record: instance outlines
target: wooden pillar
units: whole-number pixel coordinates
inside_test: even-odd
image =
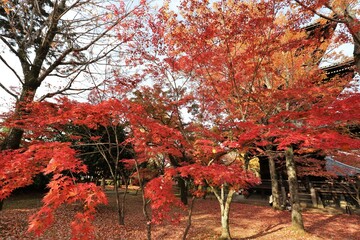
[[[285,188],[282,176],[282,174],[280,174],[280,181],[281,197],[281,206],[284,207],[285,207],[287,195],[286,194],[286,188]]]
[[[317,197],[316,190],[313,188],[312,183],[309,183],[310,189],[310,193],[313,207],[318,207]]]

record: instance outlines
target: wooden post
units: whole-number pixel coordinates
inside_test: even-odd
[[[310,193],[313,207],[318,207],[317,197],[316,190],[313,188],[312,183],[309,183],[310,189]]]
[[[283,182],[282,174],[280,174],[280,181],[281,195],[282,199],[281,200],[281,207],[285,208],[286,200],[287,196],[286,195],[286,189]]]

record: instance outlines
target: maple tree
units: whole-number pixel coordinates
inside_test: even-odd
[[[0,56],[1,62],[14,74],[20,87],[16,90],[6,86],[5,82],[0,83],[0,88],[16,100],[11,118],[20,119],[28,113],[27,105],[35,100],[39,89],[48,83],[53,84],[56,78],[64,80],[64,84],[55,90],[51,88],[43,95],[36,99],[40,101],[60,94],[80,93],[93,88],[93,84],[88,87],[76,87],[76,83],[79,76],[86,72],[88,78],[95,79],[93,75],[94,70],[91,66],[106,59],[113,51],[131,38],[131,34],[125,32],[132,21],[133,16],[141,17],[142,9],[146,2],[142,2],[137,5],[127,5],[122,2],[110,4],[85,0],[72,2],[66,1],[0,1],[0,20],[1,24],[0,35],[1,42],[8,54],[14,54],[21,66],[20,71],[8,62],[6,57]],[[16,149],[21,146],[24,132],[21,126],[14,127],[2,133],[1,150]],[[111,33],[114,28],[123,29],[123,34],[115,37]],[[0,211],[4,202],[0,201]]]
[[[120,225],[124,225],[125,201],[132,169],[126,168],[126,159],[132,158],[132,153],[131,146],[126,141],[126,134],[123,127],[121,125],[99,126],[95,129],[84,126],[76,126],[72,125],[68,127],[65,126],[63,131],[66,138],[68,138],[72,143],[72,147],[79,151],[78,155],[88,167],[88,174],[92,177],[96,178],[101,177],[101,184],[103,189],[105,190],[105,178],[111,178],[113,181],[114,189],[115,191],[119,217],[118,221]],[[121,201],[119,190],[119,177],[121,182],[126,186]],[[95,123],[92,121],[91,125]]]
[[[168,153],[177,156],[182,153],[177,149],[177,144],[180,144],[182,140],[181,134],[175,130],[164,126],[154,119],[149,118],[143,106],[125,99],[123,101],[111,99],[95,104],[73,102],[63,98],[58,104],[48,103],[44,102],[33,104],[29,113],[20,120],[9,122],[8,126],[15,127],[19,125],[26,127],[28,135],[25,137],[35,139],[50,139],[59,132],[66,131],[68,126],[80,126],[85,127],[92,131],[92,134],[88,136],[92,142],[91,144],[96,146],[98,151],[107,162],[112,161],[115,166],[120,163],[121,159],[119,159],[121,152],[130,142],[136,154],[136,165],[137,173],[140,173],[139,165],[147,162],[159,155]],[[125,121],[128,121],[128,128],[131,129],[131,138],[120,142],[120,136],[115,135],[115,140],[108,139],[107,141],[110,146],[104,146],[102,133],[101,129],[116,127]],[[85,138],[83,132],[72,131],[69,140],[74,139],[80,140]],[[112,172],[116,189],[118,191],[116,182],[117,166],[114,169],[110,168]],[[119,206],[118,193],[117,196],[120,224],[123,220],[123,212]],[[88,144],[79,142],[74,146],[77,148]],[[143,176],[139,177],[140,186],[144,187]],[[31,177],[27,177],[28,184],[31,182]],[[43,118],[38,118],[38,114],[42,114]],[[128,164],[132,161],[124,161],[124,164]],[[100,131],[100,135],[96,135],[96,131]],[[173,138],[167,138],[170,134]]]
[[[344,38],[346,42],[352,41],[354,45],[353,57],[356,70],[358,73],[360,70],[360,31],[359,8],[357,7],[359,3],[357,0],[339,0],[330,2],[321,0],[317,1],[307,2],[309,1],[294,0],[296,1],[289,1],[290,4],[294,4],[301,7],[297,12],[302,18],[307,19],[311,18],[315,15],[323,19],[337,23],[341,23],[345,25],[351,35],[351,41],[345,32],[342,32],[340,37],[338,39]]]
[[[52,221],[52,212],[63,203],[81,200],[85,201],[85,212],[78,215],[73,225],[75,236],[86,238],[81,232],[87,233],[92,230],[89,224],[97,204],[106,202],[103,192],[91,184],[75,184],[75,179],[65,174],[85,174],[86,170],[69,143],[50,142],[59,131],[66,131],[67,127],[84,127],[84,132],[72,131],[68,139],[80,147],[83,141],[90,142],[110,167],[117,191],[117,172],[119,165],[123,164],[136,170],[133,175],[142,189],[143,211],[146,220],[147,238],[151,239],[152,224],[164,220],[173,220],[186,208],[173,194],[174,181],[181,186],[181,201],[186,204],[188,189],[183,187],[187,183],[193,199],[202,196],[209,187],[219,202],[222,228],[221,239],[231,239],[229,217],[231,200],[235,192],[259,183],[259,179],[248,167],[251,158],[262,155],[269,158],[272,171],[272,183],[277,182],[274,160],[285,161],[292,203],[292,220],[295,227],[304,229],[297,188],[297,177],[302,174],[322,175],[321,162],[301,154],[317,151],[324,155],[339,150],[358,149],[360,145],[358,137],[352,135],[349,126],[357,125],[360,118],[357,107],[360,95],[339,95],[348,79],[325,82],[318,70],[319,52],[325,51],[327,43],[319,43],[317,38],[332,28],[313,32],[314,38],[310,38],[304,33],[302,24],[308,20],[284,11],[287,1],[263,1],[257,2],[232,1],[182,0],[178,12],[170,11],[170,0],[156,13],[151,13],[146,6],[137,13],[147,20],[143,24],[138,17],[129,22],[124,21],[113,27],[122,40],[126,39],[128,55],[125,60],[125,69],[133,69],[130,73],[122,69],[114,69],[114,80],[108,80],[105,89],[95,88],[90,97],[91,103],[80,103],[63,98],[56,103],[41,102],[25,105],[18,103],[23,114],[15,114],[3,124],[10,129],[19,129],[27,139],[19,150],[2,150],[1,199],[5,198],[16,188],[30,184],[37,173],[54,174],[49,186],[50,190],[44,201],[44,207],[34,216],[30,230],[38,233]],[[121,161],[120,154],[130,144],[132,151],[131,159]],[[126,126],[127,136],[126,141],[118,133],[118,126]],[[184,239],[191,225],[192,203],[189,207],[188,225],[183,235]],[[130,36],[126,36],[125,26],[136,31],[136,35],[129,31]],[[184,112],[187,108],[190,122],[185,121]],[[303,168],[299,163],[308,164],[313,163],[313,167]],[[274,183],[273,192],[278,201],[277,187]],[[11,136],[5,134],[5,144]],[[119,199],[117,193],[117,204],[120,215]],[[152,209],[151,215],[147,208],[148,203]],[[111,8],[118,17],[117,8]],[[30,166],[34,171],[26,171]],[[323,4],[320,0],[316,6]]]
[[[73,174],[86,172],[86,166],[82,164],[80,160],[75,157],[75,151],[66,143],[57,143],[59,142],[45,143],[41,142],[32,144],[29,148],[25,148],[17,150],[9,150],[1,152],[1,180],[0,201],[9,196],[14,189],[31,184],[33,178],[36,174],[41,173],[52,175],[51,181],[48,185],[49,189],[43,200],[44,204],[37,214],[33,215],[30,220],[29,230],[38,235],[42,232],[54,221],[53,217],[53,213],[61,204],[82,201],[84,205],[84,213],[79,212],[71,225],[74,237],[85,238],[91,238],[93,232],[91,226],[92,216],[95,212],[95,206],[99,204],[106,204],[107,200],[103,192],[98,187],[93,184],[76,183],[76,179],[70,176]]]
[[[220,239],[227,239],[231,238],[229,224],[229,215],[231,203],[234,193],[241,189],[246,189],[254,185],[259,183],[259,178],[255,176],[253,172],[246,170],[243,165],[243,162],[239,159],[226,158],[227,152],[219,152],[214,155],[214,151],[222,148],[214,148],[213,145],[206,140],[199,140],[195,142],[195,152],[193,156],[194,163],[186,163],[181,166],[166,168],[163,175],[150,181],[145,188],[145,196],[151,200],[151,205],[153,217],[153,221],[157,222],[165,219],[172,220],[177,219],[177,216],[169,216],[171,206],[171,212],[174,213],[174,208],[185,209],[178,199],[174,198],[173,187],[173,182],[181,177],[189,179],[190,191],[193,197],[189,209],[188,224],[184,232],[183,239],[185,239],[191,224],[191,214],[195,198],[205,196],[208,187],[215,194],[220,206],[222,233]]]
[[[189,98],[177,88],[174,93],[173,89],[167,90],[157,84],[150,88],[143,88],[139,91],[135,92],[135,97],[133,100],[145,107],[145,114],[150,117],[159,122],[159,127],[163,125],[180,133],[182,138],[179,142],[173,144],[172,148],[176,148],[177,152],[172,152],[171,148],[167,145],[167,149],[159,153],[162,159],[162,167],[157,171],[164,172],[165,165],[170,164],[175,167],[178,167],[187,162],[191,162],[191,159],[189,151],[191,151],[190,133],[187,129],[188,124],[184,122],[183,115],[180,111],[181,108],[189,103]],[[179,177],[177,180],[180,190],[181,201],[185,204],[187,204],[187,184],[184,178]],[[157,144],[153,142],[147,144]]]
[[[235,148],[243,148],[245,152],[255,147],[251,144],[260,128],[250,124],[241,126],[241,122],[248,121],[257,121],[262,118],[266,118],[266,113],[259,93],[266,87],[274,82],[271,75],[266,73],[270,70],[271,64],[269,60],[274,51],[280,49],[278,40],[284,31],[275,22],[275,16],[282,6],[272,6],[262,3],[257,5],[248,3],[229,1],[231,2],[216,2],[211,6],[208,1],[183,1],[180,8],[183,20],[177,20],[175,13],[164,15],[172,26],[168,29],[173,29],[168,35],[174,45],[173,54],[179,56],[177,60],[177,67],[189,72],[190,63],[199,83],[197,90],[198,101],[202,103],[198,121],[208,121],[217,126],[219,137],[217,141],[222,141],[226,147]],[[242,127],[252,127],[253,131],[245,136]],[[252,28],[257,22],[261,22],[261,27]],[[267,35],[259,34],[266,31]]]
[[[299,120],[292,119],[293,122],[299,124],[294,128],[300,130],[297,136],[300,141],[302,146],[306,148],[313,147],[327,151],[331,149],[337,151],[340,149],[358,149],[358,138],[349,138],[349,136],[355,137],[350,131],[345,132],[340,130],[342,134],[338,134],[340,128],[344,127],[348,130],[351,125],[358,125],[358,117],[352,108],[352,103],[345,107],[344,99],[351,99],[351,101],[357,102],[358,94],[350,93],[350,97],[345,95],[341,96],[340,92],[344,89],[344,85],[349,83],[349,79],[342,79],[344,82],[337,86],[336,78],[327,83],[320,83],[323,87],[319,88],[321,95],[314,93],[310,97],[317,95],[320,101],[312,100],[310,108],[310,114],[304,109],[298,109],[304,112],[299,116],[292,115]],[[359,45],[358,30],[359,22],[355,15],[357,15],[355,6],[357,1],[333,1],[330,3],[326,1],[315,1],[311,2],[299,1],[294,1],[296,2],[293,6],[300,6],[300,8],[295,8],[292,21],[301,19],[302,22],[310,21],[314,14],[321,18],[320,22],[325,22],[334,24],[339,23],[344,23],[351,35],[352,39],[343,31],[336,39],[339,45],[344,42],[348,42],[352,40],[354,44],[354,52],[355,72],[357,72],[359,67],[359,57],[358,53]],[[333,106],[343,101],[344,105],[335,110],[342,113],[343,117],[338,118],[333,114],[331,118],[328,112],[332,112]],[[331,14],[320,13],[320,9],[325,9],[330,10]],[[311,173],[315,175],[321,174],[321,170],[315,167],[315,171]],[[291,134],[292,142],[296,139],[296,134]],[[287,155],[288,157],[292,157],[291,148]],[[311,121],[305,121],[312,114]],[[325,177],[330,173],[323,173]],[[316,81],[314,76],[312,82]],[[318,38],[320,43],[322,38]],[[334,93],[329,93],[330,89]],[[286,141],[291,141],[289,137]],[[292,216],[294,219],[299,217]],[[291,201],[297,201],[296,198]],[[326,126],[326,131],[323,126]],[[307,129],[310,126],[311,130]],[[330,119],[333,117],[337,119]],[[312,89],[315,89],[313,85]]]
[[[137,177],[142,188],[143,204],[143,212],[146,219],[147,233],[148,239],[151,239],[151,223],[156,220],[155,216],[150,215],[147,210],[147,204],[149,199],[153,204],[159,198],[166,202],[163,207],[169,206],[172,198],[164,194],[159,195],[155,194],[151,195],[153,198],[148,199],[148,195],[143,191],[148,188],[149,182],[151,183],[153,178],[161,173],[161,171],[158,172],[149,176],[141,174],[140,166],[143,164],[147,165],[159,157],[165,161],[169,162],[168,156],[182,157],[181,146],[187,144],[182,134],[179,130],[164,124],[156,118],[149,117],[146,107],[138,103],[133,102],[135,108],[131,108],[132,114],[132,117],[128,115],[130,124],[132,127],[132,142],[136,156],[134,160],[137,172]],[[157,205],[151,204],[152,208]],[[170,189],[167,184],[167,189]],[[165,186],[160,187],[165,189]]]
[[[165,49],[168,51],[164,52],[160,52],[167,57],[164,57],[164,61],[162,63],[159,58],[157,62],[157,66],[161,65],[159,64],[164,64],[168,66],[171,70],[172,72],[168,74],[172,77],[176,74],[174,73],[184,72],[184,71],[183,67],[187,68],[184,70],[193,70],[193,68],[188,67],[186,61],[191,59],[184,58],[182,59],[177,59],[177,57],[173,55],[172,55],[171,51],[173,50],[174,46],[170,44],[165,41],[164,43],[162,42],[160,43],[167,45],[161,45],[161,49]],[[222,237],[226,238],[225,235],[228,234],[229,236],[229,228],[228,223],[226,219],[228,218],[229,208],[230,201],[235,190],[232,187],[230,193],[228,196],[229,201],[225,201],[224,197],[225,196],[220,194],[219,197],[219,202],[224,202],[219,205],[221,205],[223,210],[222,213],[223,222],[224,228],[224,236]],[[156,119],[160,121],[167,122],[167,116],[172,116],[172,114],[176,116],[176,111],[171,111],[171,107],[166,106],[161,109],[166,109],[165,113],[161,111],[160,115],[155,115]],[[195,131],[208,131],[203,128],[204,127],[193,128],[190,126],[185,129],[185,130],[193,133],[191,134],[193,135],[198,133]],[[154,77],[157,80],[161,80],[161,78],[166,79],[166,75],[165,78],[162,71],[157,71],[161,73]],[[160,25],[156,25],[157,29],[161,29],[158,31],[162,34],[164,34],[164,32],[162,32],[165,28]],[[163,96],[159,95],[155,92],[156,96],[156,101],[161,101],[163,98]],[[180,145],[187,147],[188,147],[186,135],[186,134],[181,136],[185,137],[186,141],[182,144]],[[183,131],[181,127],[182,126],[184,126],[181,123],[176,126],[182,133]],[[167,13],[163,12],[160,15],[160,17],[166,18]],[[149,59],[148,58],[153,60],[150,55],[146,55],[146,59]],[[173,158],[174,154],[176,156],[173,152],[169,157],[169,159]],[[163,150],[164,153],[168,153],[169,155],[169,149],[164,150],[166,151]],[[179,93],[177,89],[175,89],[176,96]],[[149,106],[149,101],[147,98],[146,104]],[[194,161],[194,155],[190,158]],[[214,187],[215,192],[219,189]],[[185,148],[188,153],[189,153],[189,149]],[[151,108],[155,105],[150,104]],[[177,168],[181,169],[181,167],[177,166],[176,165]],[[187,74],[189,75],[184,75],[187,76],[191,76],[191,74]],[[194,110],[196,111],[197,110],[193,108],[190,110]],[[250,178],[249,176],[249,182],[251,182]],[[192,167],[192,164],[188,165]],[[220,187],[219,190],[222,187],[218,186],[216,187]],[[224,153],[223,153],[219,155],[226,154]],[[144,61],[143,59],[140,61]],[[165,98],[165,102],[167,101]],[[204,103],[203,101],[200,103]],[[161,54],[158,55],[162,56]],[[179,156],[178,152],[177,155]],[[181,32],[184,33],[184,31]],[[192,98],[189,99],[192,100]],[[142,56],[144,55],[139,55]],[[171,114],[168,113],[170,112]],[[170,127],[172,126],[171,124]],[[216,134],[218,133],[213,133]],[[224,188],[223,191],[225,190]]]
[[[27,145],[18,150],[2,150],[2,164],[4,164],[1,177],[2,182],[1,200],[9,196],[11,192],[17,188],[31,184],[35,175],[42,172],[46,174],[55,173],[48,186],[50,190],[44,199],[44,206],[31,220],[29,230],[39,234],[53,222],[52,214],[61,204],[74,202],[80,200],[85,202],[85,210],[83,214],[76,215],[78,219],[73,224],[74,232],[72,237],[83,239],[92,236],[90,221],[95,211],[95,206],[101,203],[107,203],[104,193],[92,183],[84,183],[76,184],[74,176],[86,174],[87,168],[76,156],[76,151],[70,148],[71,142],[58,143],[52,142],[47,143],[48,139],[56,139],[59,132],[65,133],[69,126],[86,126],[88,130],[92,130],[95,135],[88,136],[102,157],[109,164],[109,168],[112,173],[117,192],[117,174],[121,160],[120,156],[127,145],[126,141],[117,133],[113,133],[116,139],[111,139],[111,134],[103,136],[101,129],[114,127],[116,129],[123,120],[122,116],[125,108],[119,101],[111,100],[95,105],[77,103],[64,99],[57,104],[42,102],[31,105],[31,111],[20,120],[9,121],[5,122],[10,128],[20,126],[25,130],[26,138],[31,140]],[[121,206],[118,191],[117,195],[117,204],[119,215],[119,222],[124,223],[124,201]],[[72,131],[67,138],[80,140],[84,138],[83,133]],[[78,148],[87,143],[78,142],[73,147]],[[106,143],[101,142],[104,138],[109,137]],[[39,119],[40,114],[45,117]],[[95,134],[98,129],[100,134]],[[67,177],[68,173],[73,177]]]
[[[176,59],[172,59],[172,55],[170,53],[172,46],[166,43],[166,39],[164,35],[166,31],[166,27],[161,18],[163,11],[152,13],[150,11],[146,18],[147,22],[142,24],[137,30],[139,34],[134,42],[129,45],[132,54],[127,55],[126,63],[132,68],[139,69],[133,76],[132,79],[142,78],[151,83],[151,87],[146,84],[135,91],[132,100],[141,105],[145,110],[144,114],[151,118],[159,124],[159,128],[171,129],[179,134],[178,138],[172,146],[168,146],[158,154],[165,165],[170,164],[174,167],[178,167],[185,163],[191,162],[192,138],[191,133],[188,129],[189,123],[188,115],[184,111],[194,105],[191,88],[191,74],[178,68]],[[176,181],[180,189],[180,194],[181,200],[186,206],[188,199],[187,179],[178,177]],[[159,144],[151,141],[147,143],[153,147]],[[165,167],[162,167],[158,172],[163,172]]]
[[[322,109],[328,110],[346,83],[346,78],[338,86],[335,81],[324,85],[318,84],[322,77],[317,70],[318,56],[311,54],[316,50],[325,51],[326,45],[316,49],[317,39],[308,39],[301,31],[302,20],[296,14],[289,16],[282,13],[285,2],[272,2],[248,3],[231,1],[225,2],[193,1],[181,1],[180,8],[181,19],[176,13],[169,11],[163,15],[170,27],[166,36],[173,45],[172,53],[177,62],[177,67],[188,72],[192,70],[199,87],[196,89],[201,108],[199,116],[200,121],[212,124],[218,128],[218,134],[225,138],[224,146],[247,149],[245,151],[256,152],[259,147],[272,146],[285,153],[293,208],[292,207],[294,225],[303,230],[299,201],[297,194],[297,176],[293,153],[295,147],[297,151],[315,146],[320,149],[347,148],[352,141],[351,147],[356,148],[359,141],[337,134],[331,122],[327,122],[326,128],[312,125],[306,121],[310,112]],[[321,122],[321,116],[315,113],[313,120]],[[352,121],[357,121],[356,114],[352,111]],[[347,122],[345,118],[338,121]],[[251,26],[259,22],[255,28]],[[322,139],[322,144],[317,139]],[[338,140],[336,145],[334,140]]]
[[[134,148],[137,154],[136,159],[141,162],[151,161],[158,155],[163,156],[165,161],[171,164],[176,169],[181,169],[181,165],[191,163],[195,159],[191,156],[192,148],[189,144],[193,142],[193,137],[190,137],[194,130],[184,124],[180,111],[182,107],[191,105],[192,101],[192,97],[187,94],[184,87],[189,78],[187,73],[183,74],[176,60],[169,56],[169,48],[172,45],[166,45],[161,38],[165,27],[159,22],[153,22],[152,18],[149,24],[152,30],[143,34],[151,32],[153,34],[150,39],[142,38],[143,43],[155,50],[151,52],[144,51],[141,44],[134,45],[135,57],[128,59],[135,64],[144,64],[146,68],[144,75],[149,76],[156,83],[151,87],[144,87],[134,93],[137,98],[133,99],[145,109],[145,114],[149,116],[154,125],[148,123],[143,123],[144,119],[138,118],[136,120],[141,127],[140,130],[134,129]],[[168,204],[156,204],[158,198],[170,203],[167,199],[171,199],[172,192],[155,197],[157,194],[150,194],[153,210],[153,212],[159,211],[159,205],[168,210]],[[158,181],[152,180],[144,187],[147,192],[153,190],[155,193],[159,186],[152,186]],[[223,219],[228,218],[230,200],[223,205]],[[179,184],[185,179],[192,178],[189,176],[186,177],[180,174],[173,176]],[[228,226],[228,222],[224,220],[225,231],[229,234]],[[232,189],[228,199],[231,199],[235,190]],[[175,139],[168,140],[169,132]],[[157,129],[161,129],[161,134],[157,133]],[[157,215],[153,215],[155,222]],[[152,237],[148,232],[148,238]],[[220,197],[224,198],[224,194]]]
[[[179,65],[179,62],[171,54],[172,45],[167,44],[164,40],[158,37],[163,37],[165,27],[160,20],[154,22],[152,18],[149,24],[153,35],[149,40],[142,38],[143,43],[151,49],[155,49],[154,52],[149,52],[143,49],[141,44],[134,46],[136,55],[130,60],[136,64],[143,64],[146,68],[144,75],[149,76],[155,83],[153,87],[143,88],[135,93],[136,97],[135,101],[142,104],[148,115],[157,123],[155,127],[159,127],[163,133],[158,137],[158,142],[154,137],[155,128],[147,124],[141,124],[142,134],[147,134],[146,145],[142,137],[136,137],[136,142],[140,142],[143,149],[138,148],[139,143],[134,143],[135,150],[137,153],[137,158],[143,158],[144,153],[150,154],[154,157],[159,154],[165,157],[165,161],[170,162],[175,167],[181,169],[181,165],[192,163],[195,157],[191,155],[192,149],[189,145],[189,143],[193,144],[193,137],[188,137],[194,134],[194,130],[199,128],[192,128],[184,124],[180,113],[180,109],[193,104],[193,98],[185,92],[185,87],[192,75],[183,71],[182,67],[187,65]],[[228,216],[230,203],[236,188],[232,186],[226,202],[223,195],[219,196],[219,202],[221,202],[224,233],[229,235]],[[171,139],[169,146],[165,129],[169,129],[173,136],[177,136],[177,139]],[[186,177],[180,174],[174,176],[179,184],[185,179],[191,178],[190,176]],[[152,185],[153,181],[146,185],[145,191],[149,188],[153,189]],[[165,200],[170,197],[168,193],[166,196],[160,196]],[[218,186],[212,190],[216,191],[222,187]],[[164,12],[160,12],[160,17],[163,17]],[[159,207],[152,205],[156,211]],[[140,132],[134,131],[134,136]],[[251,182],[251,178],[249,174],[249,183]],[[223,183],[225,188],[228,183]],[[145,157],[142,161],[148,161]]]
[[[84,104],[87,106],[82,110],[82,104],[64,99],[56,105],[48,104],[48,109],[46,109],[46,104],[42,103],[32,107],[32,112],[25,121],[34,124],[38,124],[49,130],[51,128],[56,135],[60,132],[62,140],[71,142],[73,148],[79,151],[78,156],[85,160],[83,162],[89,166],[94,166],[96,170],[102,172],[107,171],[113,180],[116,197],[119,224],[124,225],[124,220],[125,202],[129,178],[132,171],[127,165],[127,159],[132,158],[133,154],[123,126],[126,124],[124,116],[125,108],[120,101],[114,100],[105,101],[94,105]],[[125,184],[125,190],[121,201],[120,197],[118,182],[119,175]],[[37,123],[36,117],[40,112],[44,114],[44,111],[47,112],[46,120],[41,120]],[[97,173],[90,171],[89,175]],[[39,134],[45,134],[42,130]]]
[[[111,30],[123,21],[142,6],[136,6],[132,9],[128,9],[124,6],[114,6],[110,9],[102,8],[103,4],[87,1],[79,1],[72,3],[65,1],[31,1],[27,2],[11,1],[2,1],[0,6],[1,18],[1,40],[10,52],[15,55],[21,64],[20,72],[14,67],[9,65],[3,56],[0,61],[13,72],[21,87],[17,93],[6,87],[5,83],[1,83],[0,87],[17,101],[14,109],[14,115],[19,117],[26,112],[23,107],[34,100],[37,90],[48,81],[54,81],[48,77],[54,76],[65,79],[65,85],[57,90],[51,90],[39,99],[48,98],[58,94],[85,91],[86,87],[76,88],[75,81],[80,74],[85,71],[91,72],[89,65],[105,58],[115,48],[120,46],[126,39],[111,43]],[[23,133],[21,129],[11,129],[1,144],[1,149],[14,149],[19,147]],[[99,9],[97,15],[86,14],[89,8]],[[102,46],[101,42],[103,38],[107,38],[108,44]],[[114,17],[108,18],[110,12]],[[95,54],[98,50],[99,54]]]

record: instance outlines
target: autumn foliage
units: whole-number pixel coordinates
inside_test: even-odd
[[[93,90],[89,97],[89,102],[81,103],[62,97],[53,102],[30,102],[20,105],[23,112],[10,115],[2,124],[7,130],[20,129],[24,131],[20,149],[4,149],[0,153],[0,200],[7,198],[16,189],[31,184],[36,175],[42,173],[51,178],[42,208],[31,217],[29,231],[40,234],[54,222],[54,212],[60,205],[81,202],[84,210],[76,214],[71,226],[74,239],[91,239],[94,229],[91,224],[97,206],[107,202],[104,192],[92,183],[81,183],[79,179],[87,174],[87,169],[76,150],[79,146],[103,144],[101,134],[89,137],[86,143],[82,142],[83,136],[81,132],[67,132],[68,127],[86,127],[89,131],[122,125],[126,132],[126,140],[108,144],[117,147],[131,146],[135,159],[122,161],[128,167],[135,171],[134,176],[143,189],[152,210],[152,217],[148,224],[165,221],[176,222],[187,207],[174,195],[175,184],[180,180],[186,182],[193,197],[202,197],[209,187],[220,202],[223,227],[223,238],[230,239],[228,221],[231,198],[235,192],[260,183],[259,177],[246,167],[246,161],[257,156],[269,157],[269,151],[283,157],[290,148],[298,155],[308,152],[319,152],[323,155],[360,148],[360,139],[351,131],[350,126],[360,126],[359,93],[341,94],[350,78],[345,77],[337,80],[329,79],[318,69],[318,64],[329,43],[320,40],[324,33],[323,29],[306,32],[303,28],[308,19],[301,19],[293,11],[287,11],[287,1],[228,1],[184,0],[179,3],[178,12],[171,9],[171,1],[164,1],[164,5],[155,14],[148,5],[134,11],[143,21],[136,17],[120,23],[113,29],[119,41],[126,42],[127,55],[122,63],[124,70],[117,67],[113,70],[114,79],[107,80],[103,86]],[[325,176],[324,169],[316,159],[298,157],[304,166],[301,175]],[[115,15],[106,16],[110,19],[125,11],[125,4],[118,8],[110,6]],[[328,31],[333,32],[333,23],[322,20],[320,23],[330,26]],[[309,7],[315,9],[325,1],[317,1]],[[59,136],[66,136],[66,141],[59,142]],[[228,158],[232,154],[245,157]]]
[[[75,157],[75,151],[70,148],[69,144],[56,142],[47,143],[32,144],[28,149],[23,149],[8,151],[2,151],[1,162],[2,171],[0,176],[2,180],[1,184],[0,199],[2,200],[10,195],[12,191],[18,188],[30,185],[35,175],[42,173],[52,176],[51,181],[48,185],[49,190],[43,199],[44,206],[35,215],[31,216],[29,230],[38,235],[41,233],[53,223],[54,219],[53,215],[55,210],[62,204],[70,204],[80,200],[84,205],[84,212],[77,213],[75,220],[71,225],[73,232],[74,239],[91,238],[93,232],[91,227],[92,217],[98,204],[106,204],[107,200],[100,188],[91,183],[76,183],[77,180],[73,177],[67,176],[67,173],[74,174],[86,173],[86,166],[82,164],[80,160]]]

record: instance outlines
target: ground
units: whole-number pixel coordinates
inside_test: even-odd
[[[297,239],[316,240],[321,239],[360,240],[360,215],[331,214],[320,211],[304,210],[304,220],[306,233],[294,231],[291,227],[289,211],[273,211],[271,207],[239,203],[234,202],[231,206],[230,226],[233,239],[253,239],[266,240]],[[0,214],[0,239],[12,240],[18,239],[70,239],[69,223],[78,206],[74,205],[63,207],[58,211],[55,225],[39,238],[30,235],[26,233],[28,217],[42,204],[38,194],[32,195],[17,195],[4,202],[4,209]],[[125,226],[116,225],[117,219],[115,209],[113,192],[109,191],[110,205],[99,207],[95,222],[97,239],[146,239],[145,222],[141,208],[141,196],[132,192],[127,197],[127,209]],[[217,239],[220,232],[219,209],[217,201],[213,198],[199,199],[195,202],[193,224],[187,239]],[[154,227],[152,233],[152,239],[167,239],[172,240],[181,238],[185,223],[185,219],[178,224],[165,223]]]

